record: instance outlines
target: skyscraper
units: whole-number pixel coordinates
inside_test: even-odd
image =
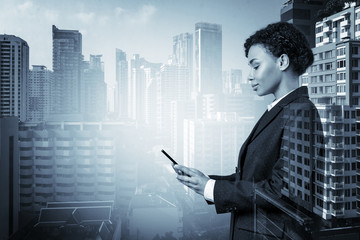
[[[183,66],[187,68],[189,73],[188,76],[189,76],[190,86],[190,91],[194,91],[195,89],[195,85],[192,79],[193,79],[193,35],[189,33],[183,33],[173,37],[173,59],[174,57],[172,64]]]
[[[115,100],[115,112],[117,112],[120,118],[124,118],[128,117],[128,63],[126,59],[126,53],[119,49],[116,49],[116,79]]]
[[[209,94],[220,93],[222,86],[222,29],[221,25],[215,24],[205,23],[201,22],[202,23],[195,23],[195,86],[196,92],[203,94]]]
[[[0,110],[0,117],[11,116],[18,116],[20,121],[26,121],[26,93],[29,68],[29,45],[22,39],[12,35],[0,35],[0,60],[1,64],[0,69],[0,82],[1,86],[0,93],[0,101],[1,105]]]
[[[53,61],[54,83],[52,87],[52,107],[51,112],[57,114],[75,114],[80,113],[80,97],[81,65],[83,57],[82,54],[82,36],[80,32],[76,30],[62,30],[53,25],[52,27],[53,47]]]
[[[144,58],[140,58],[140,54],[134,54],[132,59],[129,62],[129,69],[128,94],[129,100],[128,105],[129,111],[129,118],[135,120],[139,123],[145,123],[145,106],[146,96],[145,92],[146,88],[146,82],[153,73],[159,71],[161,64],[147,62]],[[146,72],[143,69],[148,68]]]
[[[44,121],[50,112],[50,100],[51,92],[50,92],[52,80],[52,72],[48,70],[45,66],[39,65],[33,65],[32,69],[29,73],[29,82],[27,90],[27,121],[34,122],[39,122]]]
[[[90,55],[90,62],[83,62],[83,68],[81,90],[81,100],[82,106],[81,108],[83,113],[86,114],[86,120],[92,120],[98,121],[104,119],[106,112],[106,84],[104,81],[104,74],[103,63],[101,60],[102,55]]]

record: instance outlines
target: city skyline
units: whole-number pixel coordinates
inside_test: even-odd
[[[83,36],[83,53],[86,61],[90,54],[99,54],[103,55],[105,78],[106,83],[115,83],[115,48],[122,49],[130,57],[134,54],[139,54],[150,62],[166,63],[172,52],[172,38],[179,34],[188,32],[193,34],[195,30],[195,23],[200,22],[216,23],[222,25],[223,31],[223,70],[234,68],[247,69],[247,62],[243,52],[243,43],[247,37],[257,29],[265,26],[269,23],[279,21],[279,13],[284,0],[265,1],[259,9],[259,2],[249,1],[238,1],[228,0],[224,2],[214,1],[183,1],[179,3],[172,1],[125,1],[121,2],[111,1],[101,4],[97,1],[79,1],[75,2],[65,1],[60,4],[40,0],[28,1],[19,0],[11,1],[0,0],[4,10],[0,16],[0,32],[10,35],[14,35],[23,39],[30,45],[30,65],[43,65],[52,71],[51,36],[51,26],[55,25],[62,29],[78,30]],[[256,12],[262,18],[253,17]],[[267,9],[274,9],[272,12]]]

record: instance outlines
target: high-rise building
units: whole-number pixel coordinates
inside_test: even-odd
[[[193,35],[189,33],[183,33],[173,37],[173,56],[174,60],[171,64],[177,65],[186,66],[189,72],[188,77],[189,77],[190,87],[189,91],[194,92],[195,90],[195,84],[193,81]]]
[[[134,54],[132,59],[129,60],[129,70],[128,93],[129,100],[128,104],[128,108],[129,118],[135,120],[139,123],[145,123],[145,116],[146,96],[145,92],[146,88],[146,81],[154,75],[151,74],[158,72],[160,68],[161,64],[147,62],[144,58],[140,58],[140,54]],[[151,68],[151,71],[147,70],[147,73],[152,73],[149,75],[143,70],[147,68]]]
[[[106,84],[104,81],[104,70],[103,63],[101,60],[102,55],[90,55],[90,62],[83,62],[83,68],[81,86],[81,108],[86,117],[86,120],[99,121],[103,120],[106,114]]]
[[[203,94],[210,94],[219,93],[222,88],[222,26],[217,24],[204,23],[195,23],[195,84],[196,92]]]
[[[190,98],[190,92],[189,73],[187,67],[179,65],[173,65],[165,64],[161,66],[160,73],[160,77],[157,83],[158,102],[157,106],[157,113],[158,117],[157,126],[158,133],[166,138],[170,138],[172,114],[177,114],[171,111],[172,101],[179,101],[183,102]],[[184,116],[178,116],[179,120],[184,118]]]
[[[26,123],[20,125],[19,137],[20,147],[20,193],[24,196],[20,200],[21,211],[37,212],[50,201],[76,201],[107,200],[124,199],[117,203],[126,208],[130,197],[135,192],[136,174],[136,164],[126,159],[126,144],[123,139],[130,135],[123,132],[129,127],[121,123],[85,122],[48,122],[40,124]],[[123,180],[117,182],[118,178]],[[120,189],[118,193],[115,188]]]
[[[47,118],[50,112],[50,106],[51,86],[52,80],[53,82],[52,76],[52,72],[45,67],[47,66],[37,65],[33,65],[32,69],[29,73],[29,78],[27,92],[27,121],[34,122],[40,122]]]
[[[77,30],[62,30],[53,25],[52,28],[53,50],[53,66],[54,82],[52,88],[52,94],[51,111],[55,114],[77,114],[81,112],[80,105],[81,72],[81,66],[83,58],[82,53],[82,34]]]
[[[117,112],[120,118],[124,118],[128,117],[128,100],[129,102],[128,95],[128,63],[126,59],[126,53],[119,49],[116,49],[116,79],[115,100],[115,112]]]
[[[312,49],[314,54],[314,63],[300,79],[300,84],[308,86],[311,100],[316,103],[320,116],[325,137],[325,145],[324,156],[316,159],[315,166],[314,191],[313,195],[314,201],[313,212],[325,219],[351,218],[359,217],[360,211],[359,193],[358,156],[358,143],[360,95],[359,91],[360,81],[359,75],[360,69],[360,43],[359,39],[360,33],[360,7],[355,5],[348,5],[343,10],[325,18],[316,23],[316,47]]]
[[[26,95],[29,67],[29,45],[22,39],[12,35],[0,35],[0,60],[1,64],[0,69],[0,83],[1,87],[0,92],[0,101],[1,105],[0,110],[0,117],[17,116],[21,122],[26,120]]]
[[[19,148],[18,139],[18,118],[14,116],[12,117],[0,117],[0,168],[0,190],[2,195],[0,203],[0,223],[2,227],[0,229],[0,239],[9,239],[10,236],[18,230],[19,214],[19,203],[20,198],[23,200],[27,199],[27,194],[19,190],[19,185],[23,183],[19,180],[19,160],[18,162],[19,155],[18,146]],[[20,166],[20,174],[24,173],[23,170]]]
[[[284,4],[281,10],[281,22],[288,22],[293,24],[304,33],[311,47],[315,47],[315,42],[314,38],[315,34],[315,22],[316,22],[319,10],[323,8],[323,6],[326,1],[322,0],[309,1],[297,0],[287,0]]]

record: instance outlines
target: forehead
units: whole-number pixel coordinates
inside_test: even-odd
[[[262,60],[263,59],[267,59],[272,58],[270,59],[275,59],[275,58],[264,46],[260,44],[256,44],[256,45],[251,46],[249,50],[248,57],[249,62],[250,62],[256,59]]]

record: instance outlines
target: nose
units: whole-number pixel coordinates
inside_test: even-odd
[[[251,69],[248,75],[248,81],[252,82],[250,81],[254,80],[253,71],[253,70],[254,69]]]

